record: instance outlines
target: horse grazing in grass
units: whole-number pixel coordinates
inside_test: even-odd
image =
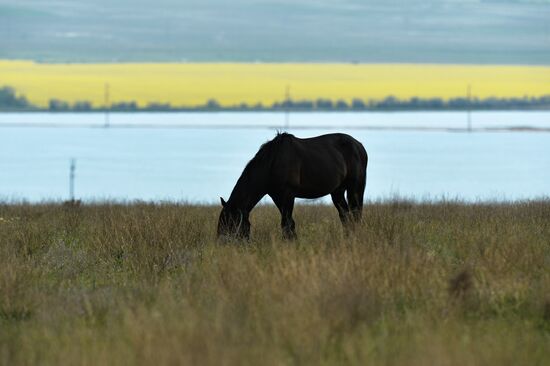
[[[301,139],[287,133],[278,133],[274,139],[263,144],[252,160],[249,161],[237,182],[227,202],[221,196],[222,210],[219,217],[217,233],[219,238],[229,236],[248,239],[250,234],[249,213],[266,194],[270,196],[281,213],[281,226],[284,239],[296,239],[295,223],[292,217],[295,198],[315,199],[330,194],[345,229],[349,223],[358,222],[361,218],[368,157],[362,144],[351,136],[344,134],[329,134],[311,138]],[[347,202],[343,194],[347,193]]]

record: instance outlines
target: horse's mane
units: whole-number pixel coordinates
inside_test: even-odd
[[[254,194],[255,190],[262,189],[263,183],[269,176],[270,171],[284,141],[290,138],[294,138],[292,134],[278,132],[276,136],[271,140],[264,143],[252,159],[248,162],[231,193],[228,203],[237,200],[242,200],[244,196]]]
[[[243,176],[252,168],[254,168],[259,165],[265,167],[270,167],[272,162],[277,154],[277,151],[283,140],[290,137],[294,137],[293,135],[285,132],[277,132],[277,135],[273,139],[262,144],[260,148],[253,158],[248,162],[243,172]]]

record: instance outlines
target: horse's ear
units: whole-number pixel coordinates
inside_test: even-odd
[[[227,203],[226,202],[221,196],[220,198],[222,207],[225,207]]]

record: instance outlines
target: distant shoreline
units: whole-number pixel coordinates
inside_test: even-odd
[[[430,132],[471,133],[529,132],[534,133],[550,133],[550,127],[513,126],[505,127],[480,127],[476,128],[448,127],[410,126],[375,126],[339,125],[335,126],[317,125],[294,125],[290,126],[272,125],[260,125],[230,124],[226,125],[214,124],[172,124],[158,123],[136,124],[121,123],[105,125],[100,123],[94,124],[73,124],[51,123],[0,123],[0,128],[78,128],[101,129],[206,129],[218,130],[223,129],[247,129],[251,130],[258,129],[285,130],[283,129],[300,130],[314,130],[318,129],[331,130],[360,130],[383,131],[407,131]]]
[[[13,113],[27,113],[31,114],[38,113],[67,114],[103,114],[108,112],[113,114],[134,113],[138,114],[157,113],[278,113],[282,114],[289,113],[297,113],[301,114],[316,113],[332,113],[336,114],[345,113],[403,113],[426,112],[513,112],[550,112],[550,106],[546,106],[539,108],[535,107],[529,108],[512,108],[478,109],[378,109],[350,110],[319,110],[315,109],[309,110],[298,110],[260,109],[234,109],[230,108],[213,110],[199,109],[184,109],[154,110],[148,109],[126,110],[109,110],[95,109],[86,111],[72,110],[54,111],[47,109],[24,109],[20,110],[14,109],[0,109],[0,113],[4,114]]]
[[[508,97],[454,97],[446,99],[439,97],[424,98],[420,97],[400,98],[390,95],[380,99],[364,99],[357,97],[348,100],[341,98],[328,98],[296,99],[288,96],[284,99],[264,104],[260,103],[250,104],[244,102],[229,104],[223,104],[214,98],[210,98],[202,104],[192,105],[174,105],[168,102],[150,102],[145,105],[141,105],[134,100],[109,102],[98,105],[89,100],[80,100],[72,102],[56,98],[49,99],[47,106],[38,105],[30,101],[26,96],[10,86],[0,86],[0,112],[41,112],[70,113],[163,112],[264,112],[280,112],[284,113],[309,112],[384,112],[443,111],[477,111],[550,110],[550,94],[538,96]]]

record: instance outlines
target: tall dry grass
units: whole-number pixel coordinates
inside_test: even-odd
[[[363,364],[450,365],[541,365],[550,363],[550,201],[501,204],[465,204],[453,202],[422,204],[398,201],[368,204],[363,223],[350,237],[344,237],[334,208],[327,206],[297,206],[295,215],[299,237],[298,242],[283,242],[280,238],[278,211],[270,206],[259,207],[252,214],[252,241],[218,246],[214,230],[219,208],[168,204],[0,205],[0,363],[7,365],[109,364],[276,365]]]

